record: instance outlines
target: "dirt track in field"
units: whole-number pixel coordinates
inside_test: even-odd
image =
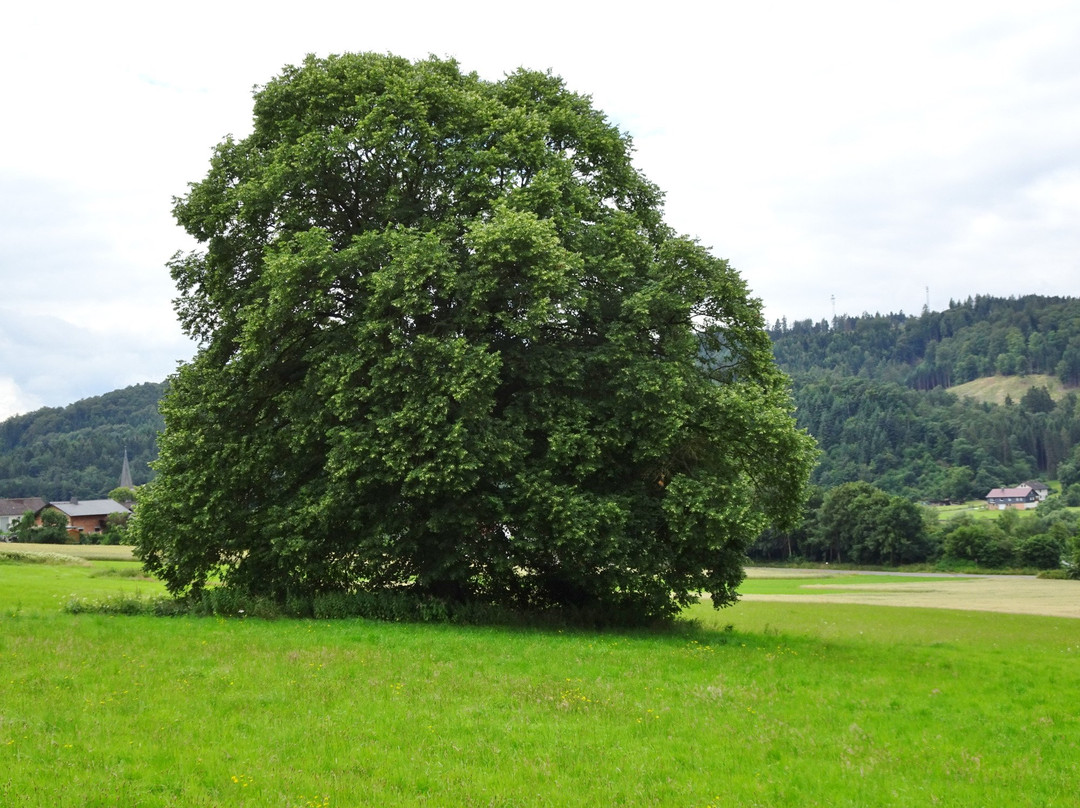
[[[743,595],[742,601],[802,601],[970,610],[1080,618],[1080,581],[1039,579],[1027,576],[984,576],[944,577],[939,581],[916,580],[909,583],[872,583],[844,584],[843,574],[823,573],[835,577],[827,584],[805,586],[805,594],[791,595]],[[750,577],[822,577],[821,570],[790,570],[756,569],[747,571]],[[814,590],[828,590],[818,595]]]
[[[0,543],[0,551],[59,554],[89,560],[131,561],[135,560],[130,546],[104,545],[42,544],[20,543]]]

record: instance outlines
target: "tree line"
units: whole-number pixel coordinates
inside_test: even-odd
[[[1058,569],[1064,556],[1072,559],[1072,572],[1080,572],[1080,513],[1070,509],[1062,496],[1053,496],[1041,503],[1036,511],[1022,517],[1017,510],[1005,510],[990,520],[971,514],[940,520],[904,496],[891,495],[866,482],[848,482],[830,489],[817,488],[808,500],[800,526],[792,530],[765,530],[748,552],[756,561],[779,561],[803,559],[815,562],[892,566],[915,563],[945,561],[949,567],[1016,568]]]
[[[837,317],[831,322],[804,320],[789,324],[784,318],[776,321],[770,331],[778,364],[791,374],[830,372],[897,383],[915,389],[947,388],[982,377],[996,375],[1044,374],[1057,376],[1065,385],[1080,385],[1080,298],[1029,296],[1004,298],[988,296],[969,297],[965,302],[951,301],[947,309],[939,312],[924,311],[918,317],[897,313]]]
[[[1076,299],[1026,297],[1015,301],[980,296],[941,312],[914,317],[879,315],[841,319],[837,328],[778,323],[772,330],[774,355],[791,377],[798,424],[817,439],[821,452],[812,480],[825,489],[861,479],[893,494],[924,501],[958,501],[982,497],[991,489],[1035,478],[1057,479],[1071,485],[1080,461],[1080,405],[1074,392],[1055,402],[1044,388],[1034,387],[1016,402],[1002,406],[961,399],[941,387],[923,391],[913,370],[924,362],[928,341],[912,334],[937,333],[964,344],[977,344],[973,334],[1031,325],[1054,325],[1059,336],[1044,335],[1043,345],[1058,345],[1080,322]],[[157,457],[157,435],[164,424],[157,407],[166,387],[165,383],[137,385],[60,408],[48,408],[0,422],[0,496],[41,496],[47,499],[102,497],[116,485],[125,444],[136,484],[146,483],[153,474],[148,464]],[[854,352],[863,357],[856,367],[837,360]],[[1055,355],[1043,353],[1041,362],[1047,366]],[[1031,333],[1025,345],[1039,343]],[[1078,312],[1072,321],[1064,314]]]
[[[765,531],[750,552],[756,559],[802,558],[819,561],[889,564],[945,559],[988,566],[1058,566],[1063,553],[1077,552],[1077,520],[1065,506],[1080,505],[1080,398],[1074,389],[1056,400],[1046,386],[1032,386],[1017,400],[994,405],[956,396],[949,387],[989,375],[1049,374],[1071,387],[1080,382],[1080,299],[1031,296],[1008,299],[980,296],[914,317],[898,314],[835,318],[832,322],[776,322],[770,331],[778,364],[791,376],[798,423],[816,438],[821,453],[811,479],[816,487],[799,528],[792,531]],[[1031,479],[1060,480],[1063,493],[1040,505],[1037,517],[1021,519],[1009,511],[996,520],[964,518],[938,524],[914,503],[980,500],[993,488],[1012,486]]]
[[[991,488],[1012,485],[1028,479],[1056,479],[1062,471],[1080,465],[1080,408],[1075,390],[1056,402],[1046,387],[1033,386],[1019,400],[997,405],[959,397],[948,391],[951,386],[989,375],[1053,374],[1069,386],[1080,380],[1080,299],[1032,296],[1011,299],[977,296],[938,312],[925,311],[915,318],[899,313],[835,318],[833,322],[776,322],[770,332],[778,365],[791,376],[799,424],[817,439],[821,453],[812,481],[828,489],[852,481],[870,482],[890,493],[918,500],[953,501],[984,497]]]
[[[1044,387],[1033,387],[1015,401],[1000,406],[958,397],[941,385],[925,390],[927,375],[917,370],[932,358],[939,370],[943,343],[971,348],[957,364],[988,368],[987,358],[1001,344],[1033,372],[1060,369],[1080,322],[1077,299],[1029,297],[1014,299],[976,297],[941,312],[918,316],[878,315],[840,319],[833,325],[778,322],[771,331],[776,360],[790,375],[798,425],[816,438],[821,452],[811,480],[823,493],[857,481],[874,485],[885,494],[915,502],[965,501],[984,497],[989,490],[1033,479],[1059,479],[1064,503],[1080,505],[1080,401],[1075,390],[1055,401]],[[116,486],[125,445],[128,451],[135,484],[145,483],[153,476],[149,464],[157,455],[157,436],[164,423],[157,409],[166,383],[137,385],[61,408],[48,408],[0,422],[0,495],[58,499],[103,497]],[[954,368],[939,379],[957,382],[968,374]],[[932,541],[924,549],[928,558],[945,545]],[[810,552],[816,545],[796,542],[798,552]],[[1019,366],[1010,358],[1001,367]],[[1024,334],[1023,348],[1014,334]],[[769,545],[771,532],[760,540]]]

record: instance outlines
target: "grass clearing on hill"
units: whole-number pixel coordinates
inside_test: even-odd
[[[949,392],[961,397],[971,398],[981,403],[1005,404],[1006,398],[1018,404],[1025,393],[1030,389],[1036,387],[1045,387],[1056,402],[1062,399],[1070,392],[1056,376],[1041,374],[1007,376],[998,375],[976,379],[969,382],[948,388]]]
[[[988,508],[984,506],[962,510],[956,510],[939,514],[939,520],[946,521],[959,518],[965,516],[973,520],[986,521],[993,521],[999,519],[1004,511]],[[1039,515],[1037,507],[1023,510],[1013,510],[1021,520],[1033,518]]]
[[[968,503],[945,506],[929,506],[930,511],[937,516],[939,521],[947,521],[963,517],[967,517],[978,520],[988,520],[992,521],[1000,518],[1004,511],[987,507],[985,501],[973,501]],[[1040,515],[1040,511],[1038,507],[1021,510],[1012,510],[1021,520],[1025,519],[1034,518]],[[1074,512],[1080,512],[1080,507],[1066,506],[1062,510]]]
[[[548,631],[335,621],[133,617],[62,613],[58,605],[69,596],[160,592],[160,585],[122,576],[95,576],[98,561],[88,566],[0,565],[0,800],[4,806],[284,806],[290,808],[429,805],[500,806],[871,806],[1072,805],[1080,775],[1080,719],[1074,705],[1080,686],[1080,619],[824,603],[816,596],[789,596],[786,601],[746,602],[719,612],[701,604],[687,614],[696,621],[667,632]]]

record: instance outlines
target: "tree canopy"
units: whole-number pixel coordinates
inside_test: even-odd
[[[666,616],[706,590],[718,606],[733,602],[746,548],[767,524],[797,519],[814,452],[812,440],[794,425],[786,378],[776,369],[758,303],[729,264],[664,224],[659,191],[632,166],[630,140],[556,76],[521,69],[494,83],[462,71],[454,61],[362,54],[306,59],[255,91],[253,134],[217,146],[208,172],[175,206],[176,219],[203,247],[171,261],[183,327],[201,346],[169,382],[156,478],[141,494],[135,530],[141,557],[175,594],[198,594],[212,575],[248,593],[280,598],[339,590],[390,588],[457,600],[478,600],[531,608],[566,605]]]

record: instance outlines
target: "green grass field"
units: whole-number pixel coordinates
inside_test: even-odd
[[[140,579],[132,562],[95,561],[62,565],[0,563],[0,805],[7,806],[445,806],[1073,806],[1080,778],[1080,620],[945,610],[782,602],[745,602],[719,613],[700,605],[688,614],[698,622],[667,632],[574,632],[325,621],[131,617],[64,613],[60,607],[71,595],[160,594],[160,584]],[[773,591],[798,586],[758,580],[745,586]]]
[[[964,517],[984,521],[993,521],[999,519],[1005,511],[987,508],[984,500],[977,500],[966,503],[943,506],[931,506],[930,511],[935,514],[939,521],[947,521]],[[1034,518],[1040,515],[1038,507],[1029,509],[1010,511],[1016,514],[1021,520]],[[1076,507],[1068,507],[1063,510],[1075,512],[1080,510]]]
[[[1003,511],[986,507],[985,502],[974,502],[961,505],[941,506],[934,506],[933,511],[938,517],[939,521],[955,519],[965,516],[972,519],[993,521],[999,519]],[[1038,508],[1012,511],[1021,519],[1035,518],[1038,514]]]

